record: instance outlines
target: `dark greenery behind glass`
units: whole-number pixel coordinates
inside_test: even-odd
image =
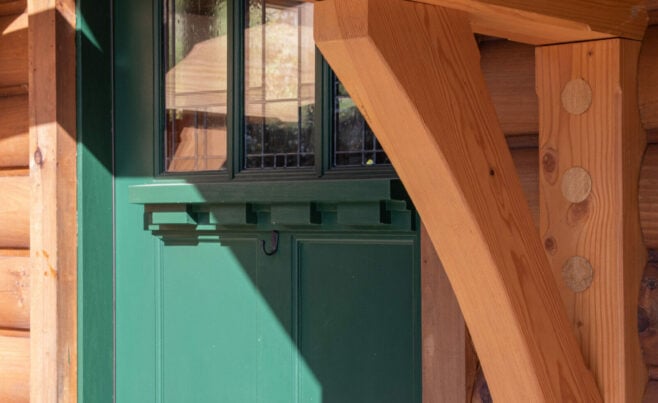
[[[349,166],[369,166],[390,164],[389,160],[375,136],[342,84],[335,78],[334,93],[334,138],[333,163],[334,167]]]

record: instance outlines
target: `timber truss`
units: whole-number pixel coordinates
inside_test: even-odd
[[[637,88],[638,54],[648,19],[645,6],[638,0],[324,0],[315,2],[315,36],[318,47],[354,99],[389,156],[421,216],[429,237],[440,257],[470,331],[496,402],[640,402],[647,380],[637,334],[637,299],[646,253],[642,240],[638,207],[638,180],[647,137],[640,123]],[[482,73],[474,32],[536,45],[536,87],[539,99],[540,231],[534,223]]]

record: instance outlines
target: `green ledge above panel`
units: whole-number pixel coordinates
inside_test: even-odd
[[[245,183],[184,184],[162,183],[130,187],[130,202],[144,205],[145,227],[155,235],[170,239],[211,239],[228,230],[261,231],[279,229],[349,231],[360,230],[410,231],[414,228],[413,210],[399,180],[370,180]]]
[[[195,204],[274,203],[315,202],[323,203],[364,202],[395,200],[406,200],[407,196],[400,181],[387,179],[367,179],[369,180],[293,181],[261,182],[194,183],[169,183],[163,182],[129,187],[129,202],[136,204]]]

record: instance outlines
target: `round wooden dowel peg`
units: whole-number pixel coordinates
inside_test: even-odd
[[[563,89],[561,96],[562,105],[565,110],[571,114],[578,115],[585,113],[590,107],[592,103],[592,90],[589,84],[584,79],[575,79],[568,82]]]
[[[562,185],[561,187],[563,195],[566,199],[572,203],[580,203],[587,199],[591,193],[592,189],[592,180],[588,171],[580,167],[573,167],[565,172],[562,178]]]
[[[576,293],[584,291],[591,286],[593,279],[593,268],[588,260],[580,256],[574,256],[567,260],[562,269],[562,277],[569,289]]]

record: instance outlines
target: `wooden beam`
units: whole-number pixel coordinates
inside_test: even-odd
[[[30,325],[29,320],[30,301],[29,286],[29,258],[25,257],[0,257],[0,329],[19,329],[28,330]]]
[[[477,369],[477,357],[473,349],[460,308],[443,267],[426,230],[423,226],[421,232],[421,292],[423,353],[422,360],[423,403],[441,403],[470,402]]]
[[[648,19],[646,8],[642,0],[537,0],[533,1],[521,0],[413,0],[420,2],[453,8],[467,13],[474,32],[508,39],[518,42],[540,45],[589,40],[613,37],[624,37],[638,40],[642,38]]]
[[[32,187],[31,220],[31,249],[32,269],[30,281],[31,295],[31,402],[77,402],[76,370],[77,366],[77,305],[76,285],[77,278],[76,141],[75,0],[31,0],[28,5],[29,19],[29,73],[30,170]]]
[[[641,42],[619,39],[599,41],[537,48],[537,89],[540,105],[540,230],[551,266],[586,361],[593,371],[605,401],[626,402],[640,402],[647,382],[647,375],[640,351],[637,322],[637,305],[640,283],[647,258],[640,228],[638,204],[638,179],[647,139],[638,115],[637,86],[637,65]]]
[[[361,110],[386,150],[420,214],[453,287],[496,400],[506,402],[601,401],[592,376],[584,364],[526,203],[481,73],[478,50],[466,15],[457,11],[400,0],[325,0],[316,4],[315,29],[316,43]]]

